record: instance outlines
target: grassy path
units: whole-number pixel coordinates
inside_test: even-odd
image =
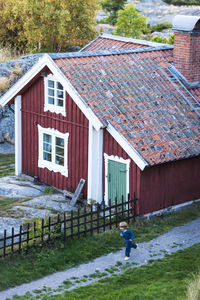
[[[7,298],[12,298],[15,294],[21,296],[27,293],[44,294],[48,293],[48,297],[52,294],[61,292],[67,289],[73,289],[81,285],[87,285],[104,277],[109,276],[114,273],[119,273],[123,270],[130,267],[146,265],[150,261],[151,261],[163,258],[167,254],[171,254],[176,251],[187,248],[197,243],[200,243],[200,236],[199,232],[200,224],[200,218],[197,219],[181,226],[174,228],[168,232],[148,242],[139,243],[139,250],[132,251],[132,256],[128,263],[123,262],[124,252],[124,248],[117,252],[108,254],[108,255],[97,258],[93,261],[65,271],[55,273],[38,280],[0,292],[0,299],[3,300]],[[26,294],[24,299],[29,299],[28,294]]]

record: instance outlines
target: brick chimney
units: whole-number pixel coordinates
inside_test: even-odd
[[[186,78],[189,83],[195,82],[200,82],[200,16],[192,16],[178,15],[173,19],[174,39],[174,48],[173,52],[174,58],[174,65],[179,72]]]

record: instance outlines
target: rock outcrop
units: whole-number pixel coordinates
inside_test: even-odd
[[[9,85],[4,89],[0,90],[0,97],[7,91],[9,87],[15,84],[19,79],[21,77],[35,64],[42,55],[43,54],[32,54],[34,55],[29,55],[21,57],[18,59],[10,61],[0,64],[0,80],[7,78],[9,82]],[[4,108],[0,109],[0,143],[3,143],[5,141],[9,142],[10,144],[14,144],[14,105],[8,106],[6,105]],[[16,70],[16,65],[18,70],[17,72]]]

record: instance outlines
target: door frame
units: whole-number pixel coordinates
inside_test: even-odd
[[[127,192],[126,198],[129,193],[129,180],[130,162],[132,160],[128,159],[124,159],[121,157],[115,156],[113,155],[109,156],[108,154],[104,153],[105,167],[105,180],[104,178],[105,185],[105,192],[104,196],[105,204],[108,205],[108,162],[109,160],[113,160],[113,161],[122,163],[126,165],[126,194]]]

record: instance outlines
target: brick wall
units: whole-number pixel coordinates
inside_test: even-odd
[[[200,81],[200,32],[175,32],[174,47],[174,64],[178,71],[182,72],[181,73],[189,82],[193,82]]]

